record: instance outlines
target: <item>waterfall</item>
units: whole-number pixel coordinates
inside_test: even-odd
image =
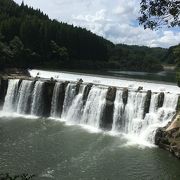
[[[107,92],[107,90],[106,88],[102,88],[94,86],[90,91],[89,95],[88,96],[87,100],[82,117],[80,123],[82,124],[86,124],[94,127],[99,128],[100,123],[103,112],[105,105],[106,100],[105,100]]]
[[[44,115],[43,114],[43,110],[44,106],[42,105],[44,105],[43,100],[43,89],[44,83],[40,81],[37,81],[35,84],[33,92],[33,95],[31,107],[31,115],[40,116]]]
[[[60,113],[59,104],[60,103],[59,100],[60,95],[60,91],[62,84],[63,83],[58,83],[58,81],[55,85],[54,89],[53,94],[51,105],[51,111],[50,113],[51,117],[56,118],[60,117]]]
[[[66,89],[64,102],[63,107],[62,118],[65,118],[67,114],[68,110],[72,103],[74,98],[76,95],[76,84],[69,83]]]
[[[13,80],[9,80],[8,85],[7,93],[6,95],[4,104],[3,109],[4,112],[14,112],[16,108],[15,109],[16,105],[18,92],[19,80],[17,79],[11,79]]]
[[[85,88],[85,86],[83,85],[81,85],[79,91],[79,93],[74,99],[71,106],[70,107],[67,113],[66,120],[67,121],[72,122],[78,124],[80,123],[80,120],[83,113],[83,96]]]
[[[157,93],[149,91],[145,92],[125,89],[118,89],[114,91],[113,100],[108,99],[113,95],[107,90],[111,89],[106,87],[69,83],[66,88],[66,84],[62,82],[57,82],[50,90],[50,87],[45,85],[45,82],[37,81],[23,80],[20,84],[20,80],[16,79],[11,79],[8,83],[7,91],[3,108],[3,112],[16,112],[19,114],[30,114],[36,116],[45,116],[47,105],[49,110],[51,109],[50,116],[56,118],[61,118],[67,122],[75,124],[81,124],[103,129],[102,124],[106,125],[108,124],[110,128],[108,130],[112,127],[111,131],[126,134],[135,137],[139,140],[148,141],[153,143],[155,134],[157,128],[165,126],[170,121],[171,121],[176,112],[176,108],[179,96],[178,94],[165,93],[161,92]],[[109,116],[104,113],[113,112],[113,115]],[[104,115],[108,118],[104,122]],[[109,103],[112,106],[107,106],[107,103]],[[52,91],[48,97],[49,91]],[[51,94],[53,89],[53,95]]]
[[[135,133],[139,130],[140,122],[142,121],[143,117],[144,109],[144,105],[145,101],[146,93],[138,92],[129,92],[128,96],[128,100],[126,105],[123,104],[122,93],[124,93],[120,90],[116,92],[115,106],[114,110],[113,123],[112,130],[119,131],[126,133]]]
[[[126,133],[137,134],[140,128],[140,124],[143,118],[144,107],[145,101],[146,93],[140,92],[129,92],[128,100],[127,105],[126,105],[124,114],[125,120],[124,119],[125,123],[124,132]]]
[[[18,96],[17,109],[17,113],[22,114],[27,114],[29,109],[30,109],[30,106],[29,106],[31,102],[32,91],[33,89],[34,83],[33,81],[23,80],[19,89]]]
[[[126,106],[124,106],[122,98],[122,91],[118,90],[116,94],[113,121],[112,131],[121,132],[131,135],[140,139],[143,140],[153,143],[154,141],[155,132],[158,127],[165,126],[173,117],[175,115],[177,102],[178,100],[178,95],[167,93],[165,93],[164,101],[162,107],[158,109],[158,93],[152,93],[149,110],[149,113],[146,114],[144,120],[143,117],[144,108],[146,93],[140,92],[129,92],[128,97],[128,101]]]
[[[118,90],[116,93],[116,99],[115,97],[114,107],[113,120],[112,131],[118,131],[122,128],[120,127],[124,127],[123,120],[124,107],[125,107],[124,105],[122,96],[123,92],[122,90]]]
[[[165,96],[163,105],[161,108],[153,110],[150,113],[146,114],[146,115],[145,119],[142,125],[142,130],[140,136],[146,140],[151,142],[154,143],[154,138],[156,130],[159,127],[163,127],[170,121],[171,121],[176,112],[176,108],[178,100],[178,95],[167,93],[165,93]],[[155,96],[156,103],[154,104],[157,104],[157,95],[153,95]],[[152,101],[153,103],[153,100]]]

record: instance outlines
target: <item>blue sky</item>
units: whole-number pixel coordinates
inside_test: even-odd
[[[24,3],[35,8],[41,9],[44,13],[48,14],[51,19],[56,19],[59,21],[65,22],[79,26],[84,27],[89,30],[115,43],[133,44],[150,46],[151,47],[158,47],[156,46],[164,47],[168,47],[180,43],[180,28],[168,29],[161,29],[154,31],[148,29],[144,31],[143,27],[139,26],[137,20],[136,20],[139,15],[139,0],[90,0],[24,0]],[[15,2],[20,3],[23,1],[21,0],[15,0]]]

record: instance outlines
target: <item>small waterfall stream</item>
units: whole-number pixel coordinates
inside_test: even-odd
[[[93,127],[99,128],[100,123],[102,115],[105,105],[105,101],[107,90],[108,89],[96,87],[94,86],[91,90],[88,97],[84,110],[80,123],[89,125]]]
[[[43,100],[43,87],[44,83],[40,81],[37,81],[35,84],[35,86],[33,91],[33,95],[31,107],[31,115],[38,116],[42,116],[43,114],[44,103]]]
[[[83,112],[83,96],[85,88],[85,86],[83,85],[81,85],[79,91],[79,93],[74,99],[71,106],[70,107],[67,113],[66,120],[66,121],[71,122],[77,124],[81,123],[80,122],[81,117]]]
[[[72,103],[74,98],[75,98],[76,92],[75,93],[76,89],[76,84],[69,83],[66,89],[64,102],[63,107],[62,118],[66,118],[68,110]]]
[[[8,85],[7,93],[6,95],[4,104],[3,109],[4,112],[14,112],[16,108],[17,98],[18,92],[19,80],[17,79],[13,80],[9,80]]]
[[[20,114],[27,114],[30,107],[32,92],[34,87],[34,83],[33,81],[23,80],[20,86],[18,94],[17,109],[17,113]]]
[[[50,116],[54,118],[59,118],[60,116],[60,112],[58,108],[59,108],[58,104],[60,103],[59,100],[60,93],[60,89],[62,85],[62,83],[56,83],[54,88],[52,100],[51,105],[51,111]]]

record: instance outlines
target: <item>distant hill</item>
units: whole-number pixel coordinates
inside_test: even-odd
[[[129,45],[121,44],[117,44],[109,51],[110,61],[113,62],[117,62],[120,64],[120,68],[124,70],[143,71],[157,71],[162,70],[161,62],[164,58],[165,54],[169,51],[167,49],[161,48],[150,48],[145,46]]]
[[[162,60],[168,52],[168,49],[158,48],[150,48],[143,46],[132,46],[121,44],[114,45],[113,43],[83,28],[78,27],[54,20],[49,19],[48,15],[45,14],[39,10],[34,10],[33,8],[29,7],[23,3],[20,6],[11,0],[0,0],[0,68],[13,67],[30,68],[73,69],[115,69],[122,70],[145,71],[154,71],[154,72],[162,70],[161,62],[166,60]]]

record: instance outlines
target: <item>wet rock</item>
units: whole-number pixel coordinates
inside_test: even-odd
[[[180,112],[180,95],[178,98],[178,103],[176,108],[177,112]]]
[[[5,79],[1,78],[0,81],[0,109],[1,109],[4,103],[5,97],[7,92],[8,84],[8,79]]]
[[[152,95],[151,90],[148,90],[146,96],[144,107],[143,120],[147,112],[148,114],[149,112],[150,105],[151,99],[151,93]]]
[[[143,87],[141,86],[139,86],[137,90],[138,91],[144,90],[143,89]]]
[[[90,91],[93,85],[92,83],[89,83],[85,88],[83,96],[83,104],[85,105],[86,102]]]
[[[58,99],[58,106],[59,112],[59,116],[60,118],[63,110],[63,106],[65,95],[65,93],[68,82],[64,82],[66,83],[62,83],[60,86],[59,94]]]
[[[107,93],[106,98],[106,102],[102,118],[100,125],[101,128],[107,130],[111,130],[113,121],[113,116],[114,102],[116,95],[116,90],[118,90],[114,87],[109,87]]]
[[[172,153],[178,158],[180,158],[180,128],[178,127],[179,128],[174,128],[167,131],[167,126],[163,128],[158,128],[155,135],[155,144],[159,146],[159,147],[168,151]]]
[[[43,94],[43,100],[44,106],[43,115],[44,117],[48,117],[50,116],[51,106],[52,97],[55,84],[55,81],[48,81],[44,83]]]
[[[157,108],[159,108],[163,106],[164,100],[164,93],[162,91],[158,96],[158,101]]]
[[[80,87],[82,83],[83,82],[79,80],[76,85],[75,91],[75,95],[77,95],[79,92]]]
[[[124,87],[122,97],[124,105],[126,105],[128,100],[128,90],[129,89],[125,88]]]

